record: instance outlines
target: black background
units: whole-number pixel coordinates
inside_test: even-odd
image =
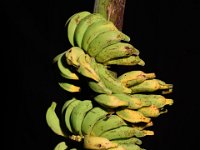
[[[59,1],[55,0],[46,0],[40,1],[34,0],[14,0],[12,1],[3,2],[3,20],[1,24],[3,33],[2,52],[4,71],[0,74],[4,75],[3,80],[2,89],[6,89],[6,92],[3,91],[2,102],[2,108],[5,116],[4,133],[3,139],[5,144],[4,149],[51,150],[62,138],[56,135],[50,130],[45,121],[45,113],[47,108],[53,100],[59,103],[58,108],[68,97],[57,85],[51,61],[56,55],[70,47],[68,42],[64,25],[67,19],[76,12],[84,10],[93,11],[94,0],[63,0]],[[166,97],[174,98],[174,105],[169,107],[169,112],[155,119],[154,126],[155,135],[143,139],[143,147],[149,150],[171,150],[180,149],[184,150],[193,149],[196,145],[198,148],[199,112],[199,62],[199,55],[200,45],[199,32],[200,25],[199,21],[200,17],[200,2],[197,0],[164,0],[160,1],[132,0],[127,0],[125,10],[123,32],[131,37],[131,43],[140,50],[140,55],[146,64],[142,69],[148,72],[155,72],[158,78],[174,85],[174,92]]]

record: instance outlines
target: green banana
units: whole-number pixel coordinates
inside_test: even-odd
[[[84,135],[88,135],[90,134],[95,123],[100,119],[106,116],[107,114],[108,116],[108,112],[104,109],[100,107],[95,107],[91,109],[86,115],[83,120],[82,125],[82,132]]]
[[[106,87],[104,83],[100,80],[99,82],[91,81],[88,82],[89,87],[95,92],[98,93],[103,93],[110,94],[113,92],[111,90]]]
[[[108,108],[112,108],[125,107],[126,105],[126,107],[130,104],[128,103],[130,102],[121,100],[115,96],[108,94],[100,94],[96,96],[95,95],[94,99],[97,103],[104,107]]]
[[[86,11],[81,11],[83,12],[79,12],[71,16],[67,21],[65,25],[66,27],[67,25],[67,33],[68,39],[71,45],[74,46],[75,46],[74,41],[74,37],[75,31],[80,21],[85,17],[91,14],[90,12]]]
[[[144,71],[138,70],[135,70],[131,71],[124,73],[118,77],[118,80],[123,84],[128,87],[141,83],[146,80],[148,79],[152,79],[156,77],[155,73],[145,73]]]
[[[116,110],[116,114],[123,119],[129,122],[134,123],[138,123],[142,122],[147,123],[151,121],[151,118],[145,117],[142,113],[135,110],[124,108],[126,109],[122,109]]]
[[[83,120],[87,112],[93,108],[93,105],[91,100],[84,100],[77,104],[72,111],[70,119],[71,124],[73,132],[73,133],[77,134],[81,136],[83,135],[82,132],[82,126],[81,128]]]
[[[126,35],[120,31],[118,30],[113,30],[109,31],[101,33],[91,41],[88,47],[87,52],[90,56],[95,57],[98,53],[102,51],[102,49],[108,46],[121,41],[130,41],[130,38]]]
[[[80,92],[80,87],[78,86],[76,86],[72,84],[65,82],[58,82],[59,85],[63,90],[74,93],[75,92]]]
[[[92,132],[91,130],[91,135],[95,136],[99,136],[103,133],[108,131],[112,129],[118,128],[118,127],[127,125],[127,124],[123,119],[116,115],[109,115],[111,116],[107,116],[97,121],[93,127]]]
[[[96,61],[102,63],[106,62],[113,59],[125,57],[133,55],[135,56],[139,55],[139,51],[132,45],[128,43],[123,42],[120,42],[113,44],[102,49],[102,51],[98,53],[95,57]]]
[[[122,84],[122,83],[120,82],[115,78],[113,76],[108,70],[107,67],[99,63],[97,63],[98,73],[102,81],[106,87],[112,91],[112,93],[131,93],[131,89],[128,88],[123,85]]]
[[[73,100],[67,107],[65,113],[65,124],[68,130],[72,133],[73,133],[72,126],[71,127],[71,122],[70,117],[71,119],[71,114],[75,106],[79,104],[81,101],[77,99]]]
[[[113,30],[114,31],[118,30],[115,26],[111,21],[103,20],[96,22],[89,26],[83,37],[82,43],[82,47],[86,52],[88,49],[88,47],[93,39],[95,39],[99,34]]]
[[[119,65],[132,66],[137,65],[144,66],[145,64],[145,62],[138,56],[130,55],[132,56],[129,56],[121,58],[112,59],[106,62],[104,62],[104,65]]]
[[[58,60],[57,61],[57,65],[62,76],[67,79],[79,80],[79,77],[73,72],[68,68],[64,66],[63,62],[62,64],[62,59],[65,54],[65,52],[60,55],[59,56]]]
[[[134,144],[141,145],[142,143],[142,142],[139,138],[135,137],[130,137],[132,138],[125,138],[113,140],[110,141],[120,144],[118,145],[125,144]]]
[[[131,96],[139,99],[145,103],[147,103],[147,107],[148,105],[148,104],[156,106],[157,108],[161,108],[165,106],[166,105],[172,105],[173,103],[173,99],[169,99],[164,97],[163,95],[149,94],[134,94]]]
[[[66,142],[62,141],[63,142],[59,142],[55,147],[54,150],[67,150],[68,146],[67,147]]]
[[[97,13],[94,13],[90,14],[84,18],[80,20],[80,21],[76,28],[74,38],[75,36],[75,41],[77,45],[78,46],[82,48],[82,43],[83,37],[85,33],[86,31],[87,33],[87,28],[94,23],[95,23],[102,20],[106,20],[101,14]]]
[[[84,147],[85,149],[100,150],[105,150],[111,148],[117,147],[119,145],[116,143],[114,143],[105,138],[101,137],[87,135],[85,136],[84,137]]]
[[[47,108],[46,115],[46,120],[47,124],[51,129],[52,131],[58,135],[63,136],[65,136],[60,125],[60,121],[55,111],[57,104],[57,103],[53,101],[48,109]]]
[[[163,81],[158,79],[148,79],[150,80],[145,80],[145,81],[137,85],[133,86],[130,87],[130,88],[132,91],[132,93],[136,93],[147,92],[152,92],[160,90],[168,90],[173,88],[173,85],[171,84],[167,84]]]
[[[140,137],[138,138],[143,137],[147,135],[152,135],[154,134],[153,131],[147,130],[139,130],[136,128],[128,126],[120,126],[120,127],[112,129],[112,130],[107,131],[100,135],[100,137],[103,137],[108,139],[109,140],[113,140],[127,138],[138,137]]]
[[[125,150],[146,150],[144,149],[139,146],[135,144],[120,144],[120,147],[121,145],[124,149],[125,147]]]
[[[70,104],[72,102],[76,100],[76,98],[72,98],[72,99],[66,101],[63,105],[61,110],[61,114],[64,114],[67,108]]]
[[[71,65],[77,68],[78,67],[81,65],[79,64],[78,60],[80,56],[85,54],[85,53],[81,48],[77,47],[71,47],[71,48],[67,50],[65,55],[66,57],[66,61],[68,65]]]
[[[92,64],[96,62],[94,62],[95,60],[91,58],[90,57],[88,54],[84,54],[82,55],[78,58],[78,60],[79,66],[77,70],[77,72],[78,72],[84,76],[85,76],[94,80],[94,81],[98,81],[96,82],[100,81],[100,78],[98,74],[95,70],[95,67],[94,69]]]

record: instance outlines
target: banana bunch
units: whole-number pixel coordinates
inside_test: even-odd
[[[63,80],[58,80],[58,85],[64,90],[73,94],[73,98],[65,101],[61,110],[60,116],[57,115],[55,111],[57,104],[54,100],[46,111],[46,122],[53,132],[60,136],[64,137],[65,142],[59,142],[53,150],[78,149],[67,144],[67,140],[76,142],[81,145],[82,149],[101,150],[145,150],[141,148],[142,142],[141,138],[150,135],[154,135],[154,131],[146,128],[153,126],[153,120],[160,115],[168,112],[167,105],[170,106],[175,102],[171,98],[167,98],[163,95],[172,93],[173,85],[165,82],[157,78],[154,72],[147,73],[141,70],[133,70],[126,72],[117,72],[112,70],[112,65],[132,66],[137,65],[144,66],[144,61],[139,57],[140,51],[129,43],[130,37],[118,30],[113,23],[107,20],[98,13],[91,13],[87,11],[83,11],[74,14],[66,22],[68,40],[72,47],[54,57],[53,62],[58,70],[60,76]],[[87,86],[92,93],[88,98],[77,98],[77,93],[86,94],[81,92]]]

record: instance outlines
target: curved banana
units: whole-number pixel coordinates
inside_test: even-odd
[[[138,56],[131,55],[131,56],[120,58],[112,59],[104,63],[104,65],[117,65],[132,66],[137,65],[144,66],[145,64],[145,62]]]
[[[146,150],[144,149],[139,146],[135,144],[120,144],[120,147],[121,145],[124,149],[125,147],[125,150]]]
[[[135,128],[128,126],[120,126],[120,127],[110,130],[107,131],[100,135],[100,136],[108,139],[109,140],[113,140],[126,138],[139,137],[143,137],[147,135],[152,135],[154,134],[153,131],[145,130],[139,130],[136,128]]]
[[[80,92],[80,87],[66,82],[58,82],[59,85],[63,90],[74,93],[76,92]]]
[[[99,82],[94,81],[90,81],[89,80],[88,85],[94,92],[101,93],[111,94],[113,92],[111,90],[106,87],[104,83],[100,80]]]
[[[130,137],[132,138],[124,138],[120,139],[110,140],[112,141],[119,144],[119,145],[124,144],[134,144],[141,145],[142,143],[142,142],[139,138],[135,137]]]
[[[112,91],[112,93],[131,93],[131,89],[128,88],[121,84],[123,83],[119,82],[115,77],[114,79],[113,75],[108,71],[107,67],[102,64],[98,63],[97,62],[98,73],[102,81],[106,87]]]
[[[68,146],[67,147],[66,142],[62,141],[63,142],[59,142],[55,147],[54,150],[67,150]]]
[[[103,133],[112,129],[119,128],[117,127],[123,126],[128,124],[123,120],[123,119],[116,115],[109,115],[111,116],[107,116],[103,118],[96,122],[96,123],[93,127],[92,132],[91,130],[91,135],[95,136],[99,136]]]
[[[164,97],[163,95],[151,94],[134,94],[131,96],[139,99],[145,103],[147,103],[147,107],[148,105],[148,104],[156,106],[157,108],[161,108],[165,106],[166,105],[172,105],[173,103],[173,99],[169,99]]]
[[[146,117],[158,117],[160,114],[167,113],[167,108],[166,110],[162,110],[158,108],[154,105],[150,105],[152,106],[143,107],[139,109],[138,108],[138,112],[140,112]]]
[[[78,80],[79,78],[76,74],[69,69],[70,68],[65,67],[62,61],[62,59],[65,54],[65,52],[60,55],[59,56],[58,60],[57,61],[57,65],[59,70],[61,74],[64,78],[69,79]]]
[[[81,101],[78,105],[77,104],[74,108],[71,114],[70,120],[73,132],[73,133],[77,134],[81,136],[83,135],[82,132],[82,123],[87,112],[93,108],[93,105],[91,100],[85,100]]]
[[[106,62],[113,59],[125,57],[130,56],[132,55],[137,56],[139,55],[139,51],[132,45],[128,43],[123,42],[119,42],[114,44],[113,44],[102,49],[102,51],[98,53],[95,57],[96,61],[102,63]]]
[[[86,115],[83,120],[82,125],[82,133],[85,135],[90,135],[90,134],[95,123],[100,119],[106,116],[108,113],[107,111],[100,107],[95,107],[91,109]]]
[[[110,148],[107,150],[126,150],[123,146],[119,145],[115,148]]]
[[[80,21],[76,28],[74,38],[75,36],[75,41],[77,45],[78,46],[82,48],[82,43],[83,37],[85,33],[86,31],[87,33],[87,28],[94,23],[102,20],[106,20],[101,14],[97,13],[93,13],[91,14],[90,14],[84,18],[80,20]]]
[[[97,103],[104,107],[109,108],[115,108],[124,107],[128,107],[129,103],[130,102],[121,100],[115,96],[107,94],[100,94],[96,96],[95,95],[94,99]]]
[[[102,51],[102,49],[108,46],[121,41],[130,41],[130,38],[126,35],[120,31],[118,30],[112,30],[105,32],[101,33],[91,41],[88,47],[87,52],[90,56],[95,57],[98,53]]]
[[[116,143],[114,143],[105,138],[101,137],[87,135],[85,136],[84,137],[84,148],[86,149],[101,150],[105,150],[111,148],[117,147],[119,145]]]
[[[141,123],[139,122],[149,123],[151,120],[151,118],[145,117],[142,113],[135,110],[129,109],[128,109],[124,108],[126,109],[116,110],[116,114],[123,119],[129,122],[134,123]]]
[[[71,114],[75,106],[79,104],[81,101],[77,99],[73,100],[67,107],[65,113],[65,124],[68,130],[72,133],[73,133],[72,127],[71,124],[71,119],[70,121]]]
[[[138,70],[135,70],[131,71],[124,73],[118,77],[118,80],[127,87],[128,87],[141,83],[146,80],[148,79],[152,79],[156,77],[155,73],[145,73],[144,71]]]
[[[66,110],[70,103],[76,100],[76,98],[72,98],[72,99],[66,101],[63,105],[61,110],[61,114],[65,113]]]
[[[95,39],[100,33],[109,32],[107,31],[116,30],[114,31],[118,30],[113,23],[113,22],[105,20],[101,20],[101,21],[96,22],[89,26],[86,31],[83,37],[82,42],[82,47],[86,52],[88,49],[88,47],[93,39]]]
[[[60,123],[60,121],[55,111],[57,104],[57,103],[53,101],[48,109],[47,108],[46,115],[46,120],[47,124],[51,129],[52,131],[58,135],[63,136],[65,136],[62,130]]]
[[[163,91],[169,90],[173,88],[173,85],[171,84],[166,84],[165,82],[158,79],[148,79],[150,80],[145,80],[145,81],[137,85],[133,86],[130,87],[130,88],[132,91],[132,93],[136,93],[147,92],[152,92],[160,90],[165,90]]]
[[[75,31],[77,27],[77,26],[82,19],[92,13],[89,12],[87,11],[84,11],[76,13],[69,18],[66,23],[65,26],[67,26],[67,33],[68,39],[71,45],[74,46],[75,46],[74,41],[74,37]]]

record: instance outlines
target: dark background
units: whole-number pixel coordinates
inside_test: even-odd
[[[4,149],[51,150],[62,138],[56,135],[50,130],[45,121],[45,114],[47,108],[53,100],[59,103],[58,109],[67,98],[66,94],[57,86],[51,60],[58,54],[70,47],[67,38],[66,29],[64,25],[67,19],[74,13],[84,10],[93,11],[94,0],[75,0],[71,1],[67,0],[46,0],[40,1],[34,0],[14,0],[12,1],[3,2],[3,15],[2,28],[3,41],[1,46],[3,61],[3,82],[2,89],[6,89],[2,97],[2,107],[5,118],[3,131],[5,144]],[[197,0],[164,0],[160,1],[134,0],[127,0],[125,11],[123,31],[131,37],[131,43],[140,50],[140,55],[146,64],[143,68],[146,72],[155,72],[158,78],[174,85],[174,92],[166,97],[174,98],[174,105],[169,107],[169,112],[155,119],[153,128],[155,132],[155,136],[144,138],[143,143],[143,147],[149,150],[171,150],[180,149],[184,150],[193,149],[196,145],[198,148],[199,112],[199,63],[200,37],[199,39],[200,17],[200,2]]]

